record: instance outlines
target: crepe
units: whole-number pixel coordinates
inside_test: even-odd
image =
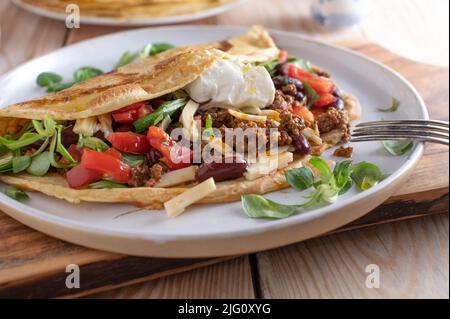
[[[176,48],[152,57],[138,60],[128,65],[51,95],[15,104],[0,110],[0,134],[16,132],[30,119],[42,120],[47,114],[55,120],[75,120],[109,113],[137,102],[149,100],[177,91],[195,80],[216,61],[234,56],[249,62],[261,62],[270,60],[278,56],[279,50],[266,30],[260,26],[255,26],[245,35],[232,38],[226,41]],[[73,203],[79,203],[83,201],[110,203],[128,203],[151,209],[163,209],[163,204],[172,198],[184,192],[188,186],[171,188],[88,189],[73,189],[69,187],[65,178],[59,175],[49,175],[38,177],[25,174],[5,175],[0,174],[0,180],[26,190],[35,191]],[[239,200],[243,194],[263,194],[288,187],[284,174],[285,170],[302,166],[302,158],[297,158],[286,168],[252,181],[241,179],[216,184],[217,190],[199,203],[220,203]],[[358,103],[348,95],[345,102],[349,112],[358,107]]]
[[[81,15],[89,17],[98,17],[115,18],[120,20],[140,18],[159,18],[192,14],[207,10],[233,1],[235,0],[22,0],[24,3],[47,10],[60,13],[64,13],[68,4],[75,4],[79,6]]]

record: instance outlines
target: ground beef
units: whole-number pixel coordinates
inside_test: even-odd
[[[293,140],[297,137],[301,135],[301,131],[305,129],[306,127],[304,120],[300,117],[292,113],[288,110],[280,111],[280,123],[279,130],[280,134],[279,143],[280,146],[291,145]]]
[[[343,111],[338,110],[335,108],[331,107],[324,113],[320,115],[317,120],[318,128],[321,134],[324,134],[337,129],[342,131],[344,134],[343,140],[346,141],[349,139],[350,135],[349,125],[349,121],[346,115]]]
[[[128,183],[131,187],[141,187],[145,186],[148,187],[152,187],[156,185],[160,181],[161,177],[165,170],[163,166],[159,164],[155,164],[150,167],[145,163],[144,164],[131,168],[131,172],[132,176]]]
[[[333,154],[334,156],[338,157],[347,158],[351,158],[353,153],[353,147],[345,147],[341,146],[335,150]]]
[[[296,96],[298,92],[297,87],[293,84],[288,84],[284,86],[283,85],[282,89],[281,89],[283,93],[294,97]]]
[[[284,94],[282,90],[277,90],[275,94],[275,98],[273,104],[268,108],[278,111],[287,110],[291,110],[292,112],[292,105],[295,101],[295,100],[294,96],[286,94]],[[285,91],[287,86],[285,86]]]

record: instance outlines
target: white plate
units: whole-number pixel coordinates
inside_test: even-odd
[[[343,196],[334,204],[286,219],[277,221],[255,220],[246,217],[239,202],[228,204],[192,207],[183,215],[175,219],[169,219],[163,212],[137,211],[135,207],[124,205],[92,204],[73,205],[41,194],[31,194],[31,200],[22,204],[0,193],[0,208],[12,217],[33,228],[58,238],[89,247],[134,255],[168,257],[204,257],[247,253],[281,246],[313,237],[339,227],[365,214],[386,200],[405,180],[412,171],[422,154],[423,144],[417,144],[411,152],[404,156],[394,157],[387,155],[378,142],[356,144],[354,158],[356,162],[365,160],[378,164],[384,173],[391,174],[389,178],[370,190],[361,193],[354,190]],[[424,119],[429,118],[423,101],[414,88],[400,75],[386,67],[357,53],[286,32],[272,32],[279,46],[294,55],[307,59],[331,71],[336,81],[343,88],[359,97],[364,108],[363,121],[386,119]],[[69,78],[73,70],[81,66],[90,65],[110,70],[124,50],[137,50],[150,41],[164,41],[179,45],[192,44],[223,39],[247,31],[241,28],[185,26],[135,30],[110,35],[82,42],[59,50],[24,64],[0,79],[1,95],[0,105],[5,105],[43,94],[41,88],[36,87],[35,78],[41,71],[52,71],[60,73]],[[291,190],[285,190],[270,194],[269,198],[285,203],[298,203],[304,200],[299,192]],[[402,106],[397,113],[379,113],[376,109],[390,104],[392,96],[400,99]]]
[[[218,15],[232,9],[236,6],[243,3],[248,0],[236,0],[213,8],[190,14],[165,17],[151,18],[136,18],[124,20],[104,17],[81,16],[80,21],[81,24],[107,25],[112,26],[138,26],[146,25],[148,26],[155,25],[174,24],[203,19],[217,15]],[[31,5],[20,0],[13,0],[14,3],[20,7],[32,13],[53,19],[64,21],[66,21],[67,15],[63,13],[54,12],[46,9]]]

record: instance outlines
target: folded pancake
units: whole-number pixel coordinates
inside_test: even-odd
[[[16,133],[31,120],[43,120],[48,116],[57,121],[73,121],[108,114],[138,102],[152,100],[180,90],[193,83],[218,63],[235,59],[247,63],[263,63],[278,57],[280,51],[267,31],[262,26],[254,26],[247,34],[219,42],[175,48],[152,57],[141,59],[111,72],[94,78],[57,93],[12,105],[0,110],[0,136]],[[186,184],[172,188],[144,187],[104,189],[75,189],[70,187],[65,177],[59,174],[50,174],[40,177],[23,173],[17,174],[0,174],[0,181],[31,191],[35,191],[73,203],[88,202],[119,203],[130,203],[144,208],[159,209],[163,207],[164,203],[182,193],[195,184]],[[288,187],[284,175],[285,170],[302,166],[302,156],[296,156],[288,165],[257,178],[247,179],[241,178],[216,184],[217,189],[199,203],[220,203],[239,200],[242,194],[262,194]],[[349,119],[358,119],[360,112],[360,107],[357,99],[350,95],[342,93],[346,113]],[[318,153],[341,141],[342,136],[330,130],[329,139],[320,143],[316,148]]]

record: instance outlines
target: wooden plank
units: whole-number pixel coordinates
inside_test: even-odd
[[[437,215],[430,217],[399,223],[394,223],[310,240],[303,243],[257,254],[260,279],[259,294],[264,298],[449,298],[449,259],[448,215]],[[369,289],[366,285],[366,266],[376,264],[380,270],[380,289]]]
[[[227,299],[231,298],[236,299],[250,299],[255,297],[252,282],[252,275],[247,255],[239,258],[226,262],[180,274],[159,279],[94,295],[93,298],[106,299],[127,298],[186,299]]]

